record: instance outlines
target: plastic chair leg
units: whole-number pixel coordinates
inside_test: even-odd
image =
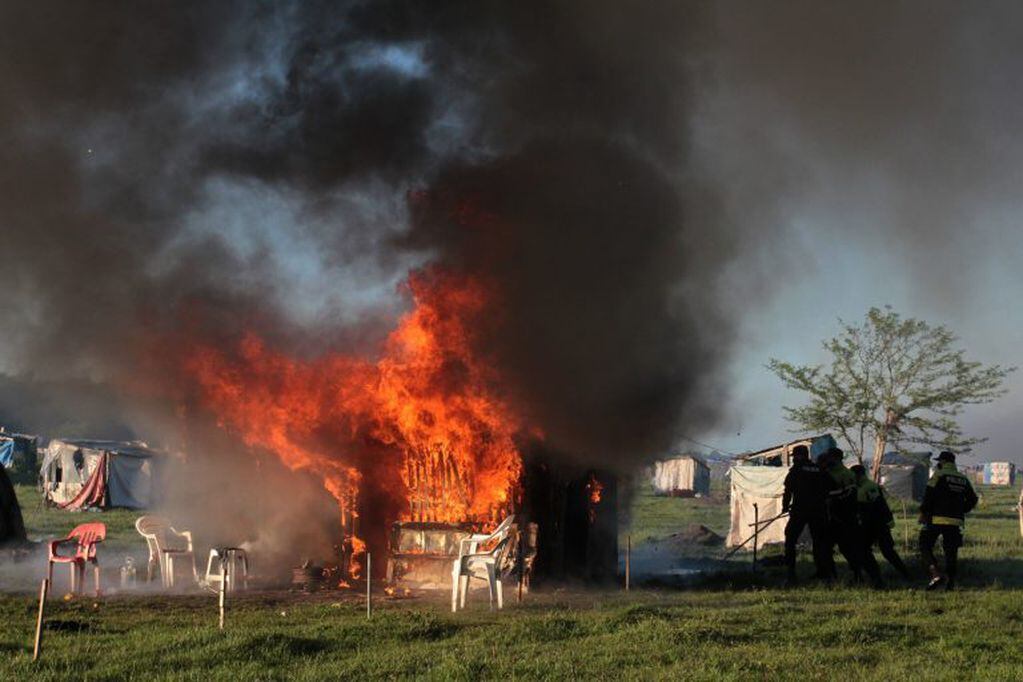
[[[464,575],[459,578],[460,602],[460,606],[463,610],[466,604],[466,600],[469,582],[469,575]]]
[[[452,582],[451,605],[451,609],[453,613],[458,611],[460,584],[460,577],[458,569],[458,563],[456,562],[455,567],[452,572]]]
[[[495,569],[495,588],[497,599],[497,606],[498,610],[503,609],[503,586],[500,577],[496,573],[496,567]]]
[[[94,571],[95,593],[96,597],[101,597],[101,576],[100,567],[98,563],[94,563]]]
[[[213,573],[213,564],[216,554],[211,550],[208,560],[205,574],[207,583],[211,581],[211,579],[216,579],[217,574]]]
[[[487,563],[487,572],[489,595],[489,604],[490,610],[494,610],[494,603],[496,594],[495,579],[495,569],[493,564]]]

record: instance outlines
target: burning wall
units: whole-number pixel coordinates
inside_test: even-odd
[[[316,473],[341,506],[342,525],[351,533],[381,546],[390,520],[493,523],[512,510],[518,491],[522,464],[514,439],[525,431],[525,424],[500,396],[498,374],[475,350],[472,330],[480,315],[486,314],[490,292],[484,282],[438,269],[415,272],[406,283],[413,305],[387,339],[381,356],[375,360],[338,354],[303,361],[268,348],[259,338],[248,334],[236,348],[218,348],[199,342],[186,343],[181,365],[186,384],[194,384],[201,405],[217,414],[220,424],[253,447],[269,450],[290,467]]]

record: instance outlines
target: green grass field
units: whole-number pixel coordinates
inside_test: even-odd
[[[848,587],[783,590],[778,568],[748,573],[748,557],[727,567],[727,573],[694,588],[586,591],[576,589],[537,591],[498,614],[487,611],[485,595],[471,595],[468,612],[450,615],[443,595],[420,595],[404,600],[379,599],[373,618],[367,620],[360,596],[349,593],[302,595],[282,593],[244,595],[230,603],[227,630],[216,630],[216,599],[211,595],[84,598],[50,602],[43,659],[33,665],[30,648],[35,607],[32,595],[0,596],[0,679],[360,679],[415,677],[429,679],[834,679],[1020,679],[1023,675],[1023,548],[1014,509],[1016,490],[982,489],[983,502],[970,519],[963,556],[963,589],[952,593],[930,593],[895,582],[885,591]],[[721,533],[728,527],[724,498],[694,499],[656,498],[642,491],[634,500],[629,533],[637,544],[655,540],[695,521]],[[60,512],[35,510],[23,500],[30,535],[60,534],[78,520]],[[115,537],[131,543],[131,520],[103,514]],[[902,525],[894,532],[901,545]]]

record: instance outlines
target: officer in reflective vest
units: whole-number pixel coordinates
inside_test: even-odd
[[[885,498],[883,489],[868,476],[863,465],[858,464],[850,468],[856,477],[857,485],[857,501],[864,555],[873,560],[873,544],[877,544],[882,554],[892,567],[896,569],[904,579],[909,579],[909,574],[907,568],[896,550],[890,529],[894,526],[894,518]]]
[[[845,557],[856,583],[862,579],[861,571],[865,569],[874,587],[881,587],[880,573],[876,561],[869,562],[865,560],[856,503],[856,480],[854,475],[842,462],[844,455],[843,450],[833,447],[821,456],[820,461],[822,467],[828,475],[830,487],[828,499],[829,532],[831,541],[837,544],[841,553]]]
[[[949,590],[954,588],[957,570],[958,549],[962,544],[962,528],[965,516],[976,506],[978,499],[968,479],[956,469],[954,453],[944,450],[938,457],[937,469],[929,481],[920,510],[920,527],[919,542],[921,554],[930,574],[927,590],[934,590],[944,582]],[[941,574],[933,551],[938,537],[941,537],[945,556],[946,573]]]

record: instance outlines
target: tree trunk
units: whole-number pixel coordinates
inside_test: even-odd
[[[875,443],[872,463],[871,468],[871,479],[879,483],[880,475],[880,469],[887,443],[887,431],[879,431],[875,437]]]
[[[874,452],[871,469],[871,477],[876,483],[880,483],[880,469],[888,440],[888,434],[894,431],[897,433],[898,425],[898,420],[897,413],[891,408],[886,408],[884,426],[875,435],[875,443]]]

